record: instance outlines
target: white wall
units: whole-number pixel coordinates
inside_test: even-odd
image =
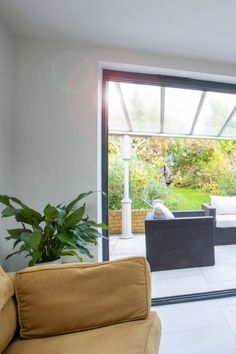
[[[12,191],[12,165],[11,152],[12,144],[11,134],[12,112],[12,107],[13,97],[12,93],[14,68],[13,57],[13,41],[10,35],[2,23],[0,23],[0,194],[11,193]],[[6,265],[4,259],[11,247],[9,243],[4,240],[6,233],[5,228],[7,224],[6,222],[0,219],[0,264]]]
[[[14,117],[14,121],[12,133],[13,163],[13,192],[27,203],[37,208],[42,208],[48,201],[53,202],[68,201],[82,191],[94,190],[98,189],[98,174],[100,163],[97,152],[99,126],[98,121],[99,110],[98,93],[101,66],[121,68],[140,71],[183,75],[189,72],[191,77],[201,77],[226,80],[230,82],[236,82],[236,66],[213,63],[161,56],[135,52],[56,42],[37,39],[17,38],[15,42]],[[88,203],[90,216],[96,217],[97,209],[96,198],[91,198]],[[9,269],[18,268],[22,265],[13,260],[8,265]],[[227,78],[217,78],[217,75],[227,76]]]

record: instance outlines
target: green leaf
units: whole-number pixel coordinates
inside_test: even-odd
[[[84,247],[78,246],[78,249],[81,254],[85,254],[86,255],[90,258],[93,258],[92,254],[90,253],[89,249]]]
[[[20,254],[20,253],[28,251],[30,254],[32,253],[29,246],[28,245],[24,243],[22,246],[21,244],[21,246],[17,253]]]
[[[100,223],[96,225],[96,227],[101,228],[105,230],[109,230],[109,226],[103,223]]]
[[[21,209],[16,209],[13,207],[6,207],[2,212],[2,217],[9,217],[17,214]]]
[[[57,209],[49,204],[48,203],[44,210],[44,214],[48,219],[53,221],[54,220],[56,219],[57,215]]]
[[[7,195],[0,195],[0,203],[1,203],[7,206],[11,206],[9,198]]]
[[[29,266],[35,265],[35,264],[40,262],[42,258],[42,253],[38,250],[34,250],[32,253],[32,258],[30,262],[29,261]]]
[[[29,207],[20,201],[21,200],[15,197],[9,197],[10,200],[24,208],[29,208]]]
[[[95,221],[89,220],[86,222],[85,223],[85,224],[91,225],[95,227],[100,228],[107,230],[109,230],[109,229],[108,225],[107,225],[103,223],[96,223]]]
[[[15,241],[13,245],[13,249],[15,249],[16,246],[21,242],[23,242],[19,239]]]
[[[73,239],[70,235],[63,233],[59,233],[55,235],[62,243],[70,243]]]
[[[10,202],[11,201],[12,201],[17,204],[24,208],[28,208],[28,206],[21,202],[20,199],[19,199],[15,197],[10,197],[6,195],[0,195],[0,203],[5,204],[5,205],[10,207],[12,206]]]
[[[76,210],[66,218],[65,223],[66,227],[71,228],[75,227],[82,219],[82,218],[84,214],[85,209],[85,205],[83,205],[83,206]]]
[[[42,238],[42,232],[40,231],[28,232],[28,231],[26,232],[22,232],[20,236],[21,241],[23,241],[28,247],[34,251],[38,251],[39,249]]]
[[[90,228],[90,229],[85,231],[86,234],[91,237],[98,238],[102,236],[101,233],[100,234],[97,230]]]
[[[19,212],[16,215],[16,221],[24,223],[29,224],[33,226],[38,226],[43,220],[43,216],[42,218],[41,214],[34,210],[29,208],[30,209],[23,209]]]
[[[81,262],[83,261],[82,257],[80,257],[76,251],[70,250],[64,250],[61,254],[61,256],[74,256],[79,260],[77,261]]]
[[[66,206],[66,210],[67,214],[71,211],[76,204],[82,199],[95,192],[93,191],[88,191],[90,192],[80,194],[80,195]]]
[[[31,231],[26,229],[20,228],[22,229],[17,228],[15,229],[9,229],[7,230],[10,236],[13,236],[11,237],[15,238],[19,237],[22,232],[25,231],[29,231],[29,232]]]
[[[55,231],[55,229],[51,223],[50,224],[46,224],[45,228],[44,229],[44,234],[46,239],[52,236],[53,236],[53,235]]]

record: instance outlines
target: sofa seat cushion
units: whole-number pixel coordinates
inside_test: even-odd
[[[216,227],[221,228],[227,228],[236,227],[236,213],[235,215],[231,214],[227,215],[217,215],[216,218]]]
[[[5,354],[79,354],[119,354],[123,353],[132,354],[157,354],[160,340],[160,322],[155,312],[151,312],[147,319],[123,323],[91,330],[50,337],[31,339],[19,339],[12,343],[4,353]]]

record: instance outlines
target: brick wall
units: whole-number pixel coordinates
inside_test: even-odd
[[[122,231],[122,211],[120,210],[110,210],[109,213],[109,222],[110,234],[120,234]],[[148,210],[132,210],[132,232],[135,233],[144,233],[144,221]]]

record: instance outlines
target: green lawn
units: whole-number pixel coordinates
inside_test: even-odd
[[[172,198],[177,201],[177,205],[174,207],[172,207],[172,210],[200,210],[201,208],[201,204],[204,203],[209,203],[210,201],[210,194],[206,192],[199,190],[179,188],[174,188],[171,194]]]

